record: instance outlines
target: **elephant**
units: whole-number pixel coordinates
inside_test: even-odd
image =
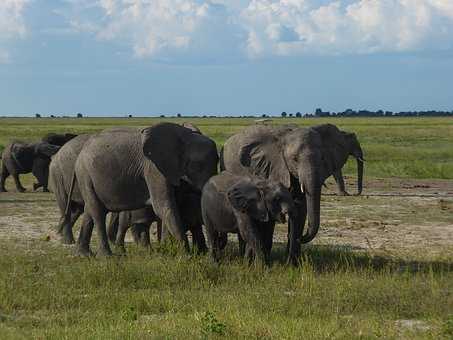
[[[127,231],[132,225],[132,232],[135,242],[144,246],[150,246],[150,235],[149,230],[152,223],[157,221],[158,235],[158,240],[161,241],[162,237],[162,225],[160,220],[151,207],[147,207],[141,209],[117,213],[113,213],[107,231],[109,239],[122,249],[124,250],[124,239]],[[175,198],[185,230],[191,231],[193,243],[199,252],[205,252],[207,249],[206,243],[202,228],[203,221],[202,221],[200,204],[201,194],[197,192],[186,182],[183,179],[180,186],[175,189]]]
[[[6,192],[5,183],[8,176],[12,175],[15,182],[16,188],[19,192],[23,192],[26,190],[20,182],[19,174],[24,174],[32,172],[39,182],[43,184],[45,192],[47,191],[48,169],[48,165],[50,161],[50,157],[57,153],[60,147],[46,142],[28,143],[17,141],[7,145],[2,154],[2,163],[0,183],[0,192]]]
[[[171,123],[161,123],[142,130],[132,129],[122,129],[106,130],[91,137],[84,145],[76,161],[68,201],[71,201],[73,188],[77,185],[85,204],[82,226],[76,248],[80,255],[90,256],[91,252],[89,247],[94,221],[99,239],[98,255],[105,256],[112,255],[106,231],[106,215],[108,211],[115,212],[139,209],[150,206],[176,239],[189,249],[187,238],[175,197],[176,189],[183,179],[199,191],[212,175],[217,174],[218,155],[215,142],[209,138],[177,124]],[[66,208],[66,218],[70,214]]]
[[[65,144],[69,141],[77,136],[78,135],[69,133],[61,134],[53,133],[49,133],[43,137],[42,140],[43,142],[47,142],[47,143],[59,146],[63,146]]]
[[[287,263],[298,264],[302,243],[310,242],[317,234],[320,223],[320,206],[323,171],[322,141],[321,136],[315,129],[301,128],[294,126],[281,126],[275,127],[267,125],[252,125],[227,139],[221,152],[220,166],[222,170],[227,170],[238,175],[253,175],[279,182],[291,192],[295,206],[294,212],[288,222],[288,254]],[[306,218],[308,218],[308,232],[303,236],[303,230]]]
[[[357,164],[357,195],[361,194],[363,187],[363,165],[364,161],[362,148],[355,134],[339,130],[334,124],[322,124],[310,127],[321,135],[323,146],[323,166],[324,168],[322,182],[324,182],[329,176],[333,175],[338,187],[338,195],[349,195],[346,191],[342,172],[342,168],[350,155],[356,158]]]
[[[209,180],[203,189],[201,201],[202,216],[206,230],[211,256],[215,261],[219,261],[219,252],[222,248],[222,236],[228,233],[233,232],[238,234],[240,252],[246,259],[251,260],[254,255],[256,262],[268,261],[272,245],[273,234],[276,221],[284,221],[286,214],[292,215],[294,208],[294,203],[290,193],[283,185],[278,182],[261,180],[255,177],[234,175],[226,170]]]
[[[74,186],[71,201],[68,201],[69,193],[76,160],[85,143],[92,135],[88,134],[81,134],[72,139],[64,145],[56,155],[52,159],[49,168],[49,185],[50,189],[55,195],[57,204],[60,211],[60,220],[57,228],[57,232],[61,237],[62,244],[70,244],[75,243],[72,229],[74,224],[84,211],[84,203],[79,190],[77,186]],[[67,207],[68,209],[68,216],[65,215]]]
[[[37,190],[38,188],[43,187],[43,189],[46,193],[48,190],[47,186],[48,184],[48,170],[46,170],[44,177],[39,175],[43,172],[39,169],[49,169],[50,164],[51,160],[47,157],[38,157],[33,164],[33,168],[32,172],[38,180],[38,182],[33,184],[33,190]],[[78,135],[67,133],[65,134],[49,133],[42,138],[42,142],[43,142],[62,147],[66,143]]]

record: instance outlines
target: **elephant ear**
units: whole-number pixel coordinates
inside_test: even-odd
[[[231,187],[227,192],[227,196],[229,201],[233,207],[235,209],[240,211],[244,214],[247,210],[248,204],[250,198],[248,197],[247,196],[245,188],[248,186],[243,182],[239,182]]]
[[[60,148],[60,146],[55,145],[47,143],[38,143],[35,147],[35,155],[40,156],[45,156],[50,158],[52,156],[57,153]]]
[[[184,139],[185,135],[190,133],[191,131],[179,125],[171,123],[161,123],[149,128],[142,130],[142,149],[145,156],[152,161],[169,182],[174,185],[179,185],[181,177],[184,175],[184,164],[185,166],[184,152],[185,144]]]
[[[251,169],[254,175],[281,183],[288,188],[290,187],[290,172],[286,163],[280,144],[277,139],[269,138],[264,138],[259,140],[255,140],[243,146],[239,151],[240,161],[242,165]]]

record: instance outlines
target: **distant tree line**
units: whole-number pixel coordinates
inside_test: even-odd
[[[318,107],[314,114],[308,114],[304,116],[308,118],[311,117],[377,117],[438,117],[453,116],[453,111],[438,111],[434,110],[424,111],[402,111],[398,112],[378,110],[379,111],[360,110],[356,111],[351,109],[348,109],[342,112],[334,112],[324,111]],[[283,118],[283,112],[282,115]]]

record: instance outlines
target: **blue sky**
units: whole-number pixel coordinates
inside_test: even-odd
[[[449,0],[248,0],[1,0],[0,5],[0,115],[69,114],[101,115],[218,114],[278,114],[282,112],[312,112],[318,107],[332,111],[342,111],[348,108],[378,110],[453,110],[453,1]]]

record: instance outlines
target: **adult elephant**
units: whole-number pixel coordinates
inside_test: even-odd
[[[96,226],[100,241],[98,255],[112,255],[107,236],[105,220],[108,211],[116,212],[139,209],[151,204],[154,211],[175,238],[188,248],[187,238],[175,198],[175,190],[180,185],[180,181],[184,180],[200,191],[209,178],[217,172],[218,155],[215,143],[209,138],[174,123],[161,123],[141,131],[122,129],[111,131],[104,131],[90,138],[85,144],[76,161],[72,187],[77,184],[85,204],[84,217],[77,247],[79,253],[87,256],[91,254],[89,247],[93,226],[87,222],[91,219]],[[70,201],[72,193],[68,194]]]
[[[43,182],[47,191],[48,165],[50,161],[50,157],[56,153],[60,148],[59,146],[53,145],[46,142],[28,143],[20,142],[12,142],[11,144],[7,145],[2,154],[2,163],[0,183],[0,192],[6,192],[5,183],[6,180],[11,174],[15,182],[16,188],[19,192],[23,192],[26,190],[22,185],[19,178],[19,174],[24,174],[32,172],[39,182]]]
[[[310,242],[317,234],[320,223],[320,207],[321,187],[323,174],[322,159],[322,142],[320,134],[313,129],[298,128],[294,126],[285,126],[275,127],[263,125],[253,125],[231,137],[225,142],[221,157],[221,168],[236,174],[251,174],[279,182],[289,189],[295,202],[295,213],[289,218],[288,233],[288,263],[297,264],[300,255],[301,243]],[[307,233],[303,235],[304,224],[308,216],[308,228]]]
[[[342,169],[346,162],[349,156],[353,156],[357,162],[357,195],[361,194],[363,187],[363,168],[364,164],[363,153],[361,146],[355,134],[340,130],[338,127],[332,124],[324,124],[311,127],[321,135],[323,146],[323,166],[324,168],[322,181],[324,182],[329,176],[333,175],[337,184],[339,195],[349,195],[346,191],[342,173]]]

